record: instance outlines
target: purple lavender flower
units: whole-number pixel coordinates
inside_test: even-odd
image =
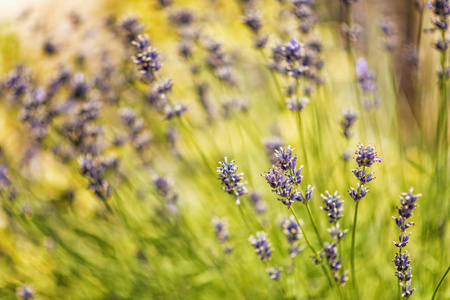
[[[245,16],[243,17],[243,21],[252,31],[256,33],[261,29],[262,25],[261,19],[261,15],[259,12],[253,11],[249,11],[251,12],[247,12]]]
[[[421,197],[421,194],[413,195],[413,188],[411,188],[408,193],[402,193],[400,197],[400,202],[401,206],[397,207],[398,217],[391,217],[395,220],[396,224],[400,229],[399,242],[392,241],[394,245],[399,248],[393,260],[396,268],[395,276],[399,279],[402,290],[402,297],[409,298],[415,289],[411,288],[411,270],[409,253],[405,250],[402,254],[402,249],[408,244],[411,233],[406,234],[406,230],[415,223],[407,220],[413,215],[413,210],[418,206],[416,202],[419,197]]]
[[[326,195],[320,194],[324,202],[325,206],[320,208],[326,212],[329,219],[329,223],[334,225],[327,230],[331,235],[334,241],[330,243],[325,242],[320,254],[321,258],[326,260],[335,281],[340,285],[344,285],[348,279],[347,271],[342,271],[342,260],[339,256],[338,249],[338,245],[341,241],[347,230],[341,230],[338,222],[343,216],[343,201],[340,201],[340,197],[337,193],[331,194],[326,190]]]
[[[7,173],[7,169],[6,165],[0,165],[0,188],[5,188],[11,185],[11,181],[10,180],[6,174]]]
[[[307,203],[312,196],[313,188],[309,185],[304,195],[298,188],[303,178],[301,174],[303,166],[296,168],[297,160],[297,154],[293,155],[293,149],[289,146],[286,148],[281,147],[277,150],[275,150],[275,156],[276,162],[269,171],[267,171],[263,174],[261,174],[266,180],[273,190],[280,198],[277,199],[283,203],[283,204],[289,207],[296,201]]]
[[[224,243],[229,239],[228,224],[227,220],[224,218],[220,218],[216,216],[212,218],[212,224],[215,231],[216,236],[217,240],[221,243]]]
[[[98,160],[93,158],[90,154],[79,157],[79,162],[81,169],[81,173],[88,179],[89,183],[89,187],[94,193],[97,197],[105,201],[110,196],[111,192],[111,188],[108,182],[104,177],[105,167],[100,164]]]
[[[290,218],[284,218],[281,222],[280,224],[283,230],[283,232],[286,236],[290,246],[289,247],[289,254],[291,258],[295,258],[296,256],[297,255],[303,251],[305,247],[304,246],[300,246],[298,242],[302,235],[300,227],[296,220],[293,216],[290,216]],[[300,218],[300,223],[303,224],[303,222]]]
[[[288,240],[289,243],[293,243],[297,241],[302,237],[300,228],[297,222],[293,216],[290,216],[290,218],[285,218],[281,223],[281,227],[283,228],[283,232],[286,236]],[[301,219],[300,222],[304,222]]]
[[[71,97],[74,99],[81,100],[85,99],[90,89],[90,88],[83,73],[79,72],[75,74],[74,73],[73,79],[70,85],[71,91]]]
[[[383,20],[380,25],[380,28],[384,36],[384,46],[386,50],[391,51],[395,50],[397,48],[398,44],[397,39],[395,35],[394,25],[390,21],[386,20]]]
[[[150,46],[148,35],[144,34],[145,35],[138,35],[136,39],[131,42],[131,46],[132,44],[136,49],[138,51],[142,51],[146,49],[146,48]]]
[[[176,117],[180,117],[183,114],[189,110],[189,106],[183,103],[175,103],[172,108],[170,105],[166,106],[164,119],[166,120],[170,120]]]
[[[397,208],[399,216],[398,218],[393,218],[396,222],[397,226],[398,226],[403,230],[407,229],[408,228],[415,223],[412,222],[406,222],[406,220],[410,218],[413,214],[413,210],[418,206],[416,203],[417,199],[423,195],[419,194],[414,195],[412,194],[413,190],[413,188],[411,188],[408,193],[402,193],[400,197],[401,202],[401,206]]]
[[[250,192],[249,196],[252,202],[253,206],[257,213],[258,214],[262,214],[266,211],[267,207],[266,203],[262,200],[261,194],[257,192]]]
[[[245,186],[247,182],[242,182],[244,173],[237,173],[237,166],[235,166],[235,162],[233,159],[229,164],[226,157],[225,157],[223,162],[219,162],[220,166],[216,169],[219,176],[218,178],[222,183],[224,185],[223,190],[228,193],[235,196],[236,204],[239,205],[240,203],[240,197],[248,192]]]
[[[283,269],[275,266],[274,267],[266,269],[267,272],[270,278],[276,281],[280,278],[282,270]]]
[[[370,143],[367,147],[364,147],[362,143],[357,146],[357,149],[355,153],[356,155],[355,159],[358,164],[359,167],[368,167],[372,166],[375,162],[381,162],[383,158],[378,156],[378,154],[375,150],[375,146],[374,148]]]
[[[297,159],[297,155],[296,153],[294,157],[293,154],[293,150],[295,150],[295,148],[291,149],[289,145],[287,148],[280,147],[278,150],[275,150],[275,156],[277,160],[277,164],[282,170],[286,171],[294,169],[296,167]]]
[[[360,58],[356,61],[355,66],[355,71],[358,78],[358,81],[363,92],[367,94],[372,94],[376,91],[377,87],[375,80],[375,74],[374,72],[369,70],[367,61],[363,58]]]
[[[155,175],[152,180],[153,185],[156,189],[159,194],[164,198],[165,202],[170,213],[174,215],[178,214],[178,206],[177,208],[178,200],[178,194],[173,191],[172,186],[173,185],[171,179],[167,177],[164,177],[160,175]]]
[[[146,76],[149,80],[154,81],[154,73],[160,69],[161,65],[161,61],[159,56],[158,49],[152,47],[148,47],[139,52],[134,56],[132,57],[133,61],[138,67],[140,73]]]
[[[59,50],[59,48],[55,42],[51,39],[47,39],[44,43],[43,46],[43,50],[46,55],[51,56],[57,54]]]
[[[325,206],[326,207],[319,207],[326,212],[329,218],[329,223],[331,223],[336,224],[343,216],[343,202],[345,201],[340,201],[341,196],[337,195],[337,191],[332,195],[327,191],[326,190],[326,195],[320,194],[323,199]]]
[[[255,37],[254,42],[254,47],[258,49],[264,48],[268,41],[269,37],[269,35],[265,34],[259,34]]]
[[[181,9],[172,10],[169,16],[169,19],[174,26],[179,27],[185,27],[189,26],[194,23],[195,19],[194,13],[190,11],[183,8]]]
[[[337,222],[337,224],[328,229],[328,231],[332,237],[338,241],[340,241],[343,237],[348,231],[349,230],[341,230],[340,226]]]
[[[369,191],[368,187],[362,187],[362,186],[358,181],[357,185],[358,185],[357,189],[355,189],[352,187],[348,190],[350,197],[356,202],[364,198]]]
[[[309,103],[309,99],[304,97],[297,99],[297,98],[294,94],[292,97],[287,100],[287,107],[292,111],[297,112],[301,112],[305,106]]]
[[[346,139],[350,139],[353,135],[352,128],[358,117],[358,113],[354,111],[350,110],[346,110],[342,112],[343,117],[341,123],[341,128],[342,126],[343,133]]]
[[[35,295],[35,291],[33,287],[31,285],[27,284],[17,289],[17,297],[21,300],[25,300],[34,299]]]
[[[435,0],[431,1],[428,1],[428,6],[433,12],[436,16],[441,16],[446,17],[450,15],[450,1],[448,0]]]
[[[128,16],[123,18],[119,21],[119,28],[124,32],[126,39],[127,43],[130,43],[135,40],[138,36],[143,31],[144,27],[135,16]]]
[[[377,177],[373,177],[374,172],[373,172],[366,174],[365,170],[362,170],[364,169],[360,167],[356,170],[351,170],[362,185],[369,182],[375,179]]]
[[[255,251],[260,259],[264,262],[265,262],[271,259],[273,251],[271,248],[271,244],[267,237],[267,233],[263,231],[256,232],[256,236],[252,235],[248,239],[255,249]]]
[[[152,180],[153,185],[162,196],[166,196],[170,193],[172,186],[172,185],[169,179],[165,177],[157,175]]]

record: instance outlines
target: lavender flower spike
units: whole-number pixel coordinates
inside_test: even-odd
[[[243,173],[237,173],[237,167],[234,160],[229,163],[228,164],[227,157],[225,157],[223,162],[219,162],[220,166],[216,169],[219,176],[218,178],[222,183],[224,185],[223,190],[228,193],[236,197],[236,204],[239,205],[240,203],[240,199],[239,197],[247,193],[248,193],[246,187],[245,188],[246,182],[241,181],[243,180]]]
[[[271,244],[267,237],[267,233],[263,231],[256,232],[256,236],[252,235],[248,239],[252,245],[253,245],[258,256],[263,262],[265,262],[271,259],[272,254],[273,250],[271,248]]]
[[[411,233],[406,234],[406,230],[415,223],[407,220],[413,215],[413,210],[419,206],[415,203],[422,194],[413,195],[413,188],[411,188],[408,193],[401,193],[400,200],[401,206],[397,207],[398,217],[391,217],[395,220],[396,224],[400,229],[399,242],[393,242],[394,245],[399,248],[393,260],[396,270],[395,275],[399,280],[402,290],[402,297],[407,298],[411,296],[415,289],[411,287],[411,280],[412,276],[411,274],[410,257],[406,249],[402,254],[402,249],[408,244]]]
[[[282,269],[282,268],[273,266],[274,267],[266,269],[267,273],[268,272],[269,277],[275,281],[277,281],[281,275]]]
[[[370,144],[366,147],[364,147],[362,143],[357,146],[357,149],[355,153],[356,155],[355,159],[358,164],[359,167],[368,167],[372,166],[375,162],[381,162],[383,158],[378,156],[378,154],[375,150],[375,147]]]

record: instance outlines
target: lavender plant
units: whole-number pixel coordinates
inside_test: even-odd
[[[400,207],[396,207],[398,212],[398,217],[392,217],[395,221],[397,226],[400,228],[399,241],[393,243],[398,249],[398,250],[393,261],[396,268],[396,277],[397,277],[402,290],[401,297],[408,298],[411,296],[415,289],[411,287],[411,278],[412,278],[410,262],[410,256],[406,250],[402,253],[403,250],[409,242],[409,238],[411,233],[407,234],[406,230],[412,226],[414,222],[407,220],[412,217],[413,211],[417,206],[417,199],[423,195],[420,194],[412,195],[413,189],[412,187],[408,193],[402,193],[400,197]],[[400,292],[399,297],[400,299]]]
[[[368,187],[363,186],[367,183],[376,178],[373,176],[374,172],[368,173],[367,169],[377,162],[381,162],[383,158],[378,156],[378,153],[376,152],[374,147],[370,144],[366,147],[363,146],[363,144],[359,144],[354,157],[358,165],[358,169],[351,170],[355,176],[358,180],[357,189],[352,187],[347,191],[356,204],[355,209],[352,231],[351,261],[351,273],[354,291],[356,297],[358,297],[358,293],[355,274],[355,262],[354,264],[355,250],[356,228],[357,222],[358,208],[362,198],[366,196],[369,191]]]
[[[278,197],[278,201],[280,201],[290,209],[299,226],[307,244],[315,258],[318,253],[310,242],[303,228],[302,222],[298,218],[292,205],[297,201],[302,203],[306,206],[310,220],[320,244],[323,244],[315,222],[308,204],[313,194],[314,187],[308,185],[304,193],[300,185],[303,179],[301,174],[303,166],[297,167],[297,154],[293,155],[293,149],[289,146],[286,148],[280,147],[280,149],[275,151],[275,156],[277,159],[277,163],[273,165],[271,169],[260,175],[266,178],[266,180],[272,189],[272,192],[276,193]],[[331,284],[328,274],[322,264],[322,268],[330,283]]]
[[[322,259],[325,257],[334,279],[339,286],[343,286],[348,280],[347,271],[342,270],[342,260],[339,255],[338,248],[342,239],[348,230],[342,230],[338,222],[343,216],[343,201],[340,201],[341,196],[338,196],[337,191],[332,195],[327,190],[325,195],[321,194],[325,206],[320,208],[327,213],[328,221],[332,226],[328,230],[333,239],[333,243],[325,243],[320,255]]]
[[[342,198],[336,193],[323,192],[322,214],[314,215],[313,186],[341,191],[347,185],[348,153],[343,172],[340,167],[339,135],[348,146],[354,132],[368,140],[375,138],[389,160],[383,168],[375,211],[382,212],[389,208],[393,186],[411,184],[431,195],[423,205],[414,261],[415,281],[411,284],[411,256],[406,250],[412,205],[413,192],[402,194],[396,223],[401,230],[394,262],[400,297],[445,298],[448,292],[445,270],[434,262],[447,265],[449,241],[446,218],[449,207],[447,182],[448,68],[448,1],[422,1],[394,6],[388,1],[355,1],[282,0],[269,2],[245,1],[185,1],[149,0],[144,3],[107,0],[80,6],[38,4],[5,21],[0,13],[0,270],[0,299],[171,299],[175,298],[278,299],[342,298],[387,299],[396,294],[389,269],[387,241],[381,234],[389,228],[384,214],[373,214],[374,209],[357,210],[374,176],[369,167],[380,160],[373,147],[360,145],[355,156],[358,166],[352,171],[359,184],[348,191],[356,205],[351,244],[346,245]],[[251,176],[269,161],[272,166],[263,176],[283,206],[267,200],[268,195]],[[429,18],[438,37],[432,42],[439,65],[437,75],[430,67],[436,59],[421,35],[425,23]],[[234,162],[224,159],[216,170],[212,157],[221,157],[223,152],[239,158],[250,176],[248,185]],[[243,220],[239,223],[236,208],[215,195],[218,176],[224,191],[233,197]],[[367,221],[358,223],[358,235],[371,237],[364,243],[356,243],[357,216]],[[340,21],[348,60],[337,37]],[[300,159],[290,146],[299,134]],[[361,287],[354,294],[346,283],[350,279]],[[246,259],[245,251],[254,248],[258,259]],[[116,16],[117,11],[138,11],[140,15]],[[283,207],[291,210],[280,223],[278,217]],[[362,106],[339,115],[339,107]],[[355,259],[365,263],[355,276]],[[396,29],[384,16],[400,20]],[[384,45],[372,34],[381,29]],[[345,271],[347,257],[351,262],[351,276]],[[439,87],[438,100],[432,92],[436,81]],[[291,114],[297,118],[297,131],[291,122]],[[319,227],[329,227],[327,239]],[[298,201],[306,208],[294,212]],[[367,113],[362,105],[378,108]],[[299,255],[307,247],[311,256]],[[421,15],[412,17],[415,5]],[[363,27],[367,35],[360,39]]]

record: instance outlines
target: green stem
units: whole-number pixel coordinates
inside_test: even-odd
[[[318,231],[315,221],[312,215],[310,207],[308,202],[305,202],[306,207],[308,212],[309,217],[313,226],[315,232],[317,236],[318,242],[319,240],[320,245],[323,245],[323,242]],[[304,199],[306,199],[305,197]]]
[[[295,211],[291,205],[289,208],[292,212],[292,213],[298,224],[304,237],[307,244],[313,253],[315,258],[319,260],[318,253],[314,248],[310,242],[304,230],[302,225],[295,212]],[[323,261],[320,261],[320,264],[323,271],[326,276],[328,281],[330,285],[330,287],[333,287],[332,281],[324,265],[323,266]]]
[[[450,270],[450,264],[449,266],[444,274],[441,278],[435,290],[431,299],[432,300],[434,300],[437,293],[443,281],[449,272]]]
[[[358,291],[356,282],[355,269],[354,255],[355,253],[355,240],[356,230],[357,218],[359,203],[359,201],[356,202],[355,211],[353,224],[352,233],[351,252],[351,268],[353,287],[354,291],[355,299],[358,299]]]
[[[292,213],[298,224],[302,232],[303,236],[304,237],[306,242],[308,246],[316,257],[317,253],[317,252],[312,245],[309,240],[307,236],[305,231],[304,231],[303,227],[296,214],[295,211],[291,205],[289,208],[292,212]]]
[[[249,232],[251,233],[253,232],[249,224],[248,224],[246,216],[244,212],[241,204],[236,205],[239,207],[239,211],[244,222]]]

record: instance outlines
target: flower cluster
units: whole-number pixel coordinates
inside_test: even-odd
[[[297,254],[298,254],[303,251],[305,247],[298,244],[299,239],[302,237],[301,230],[299,225],[293,216],[290,216],[290,218],[286,218],[282,220],[280,225],[281,225],[284,234],[285,234],[290,245],[289,252],[291,258],[295,258]],[[304,221],[300,220],[298,221],[302,222]]]
[[[340,201],[340,197],[337,193],[331,194],[327,190],[325,195],[321,194],[325,206],[320,208],[327,213],[329,223],[333,225],[328,230],[334,240],[330,243],[325,243],[320,253],[320,258],[325,259],[330,269],[334,279],[339,285],[344,285],[348,280],[347,271],[342,271],[342,260],[339,256],[338,249],[338,245],[345,234],[348,230],[341,230],[338,222],[343,216],[343,201]]]
[[[34,299],[35,297],[35,292],[34,288],[30,285],[26,284],[28,285],[23,285],[23,286],[17,289],[17,297],[21,300],[27,300]]]
[[[96,196],[104,201],[110,196],[111,192],[111,188],[108,181],[104,177],[104,173],[106,169],[106,166],[102,164],[98,158],[93,158],[91,154],[87,154],[79,158],[79,162],[81,169],[81,173],[88,179],[89,183],[89,188],[93,191]]]
[[[347,140],[351,138],[353,135],[353,131],[351,130],[358,117],[358,113],[354,111],[350,110],[344,110],[342,114],[341,126],[343,134]]]
[[[274,266],[274,267],[266,269],[267,272],[270,278],[276,281],[280,278],[282,270],[282,268]]]
[[[343,216],[343,201],[340,201],[341,196],[337,195],[337,191],[332,195],[327,191],[326,190],[326,195],[321,194],[321,196],[325,205],[324,207],[319,207],[327,213],[329,219],[329,223],[331,223],[336,224]]]
[[[267,171],[263,174],[261,174],[266,180],[273,190],[280,198],[277,199],[283,203],[283,204],[289,207],[296,201],[307,203],[311,199],[314,188],[309,185],[304,194],[299,187],[303,179],[301,174],[303,166],[297,167],[297,154],[293,155],[293,149],[289,146],[286,148],[280,147],[279,150],[275,150],[275,154],[276,162],[269,171]]]
[[[7,176],[6,174],[7,172],[7,167],[4,165],[0,165],[0,188],[4,188],[10,186],[11,182]]]
[[[398,42],[395,33],[394,26],[391,22],[387,20],[383,20],[380,25],[380,28],[383,34],[384,38],[384,48],[389,51],[394,51],[398,46]]]
[[[136,54],[132,57],[133,62],[137,65],[140,72],[148,80],[153,83],[152,89],[146,98],[147,102],[155,108],[159,113],[164,114],[164,119],[169,120],[182,115],[189,109],[188,105],[181,103],[169,103],[168,94],[172,89],[173,85],[171,78],[165,78],[158,80],[157,72],[161,67],[161,60],[158,49],[150,46],[150,43],[147,35],[140,35],[130,43],[135,47]],[[148,133],[143,141],[150,142]]]
[[[204,49],[208,52],[207,61],[208,67],[211,69],[213,74],[220,80],[230,85],[235,85],[236,81],[232,65],[232,60],[228,54],[223,48],[222,44],[216,41],[211,38],[207,38],[204,43]]]
[[[289,110],[296,112],[301,112],[305,106],[309,103],[309,99],[304,97],[298,98],[297,96],[293,95],[287,100],[287,106]]]
[[[228,223],[226,219],[215,216],[215,217],[212,218],[212,224],[215,231],[217,240],[221,243],[222,243],[226,242],[229,238],[229,233],[227,227],[228,227]]]
[[[129,43],[136,39],[141,33],[144,29],[144,25],[140,23],[138,19],[134,16],[130,15],[130,16],[123,17],[119,22],[119,27],[123,34],[124,34],[126,43]]]
[[[138,118],[136,113],[133,109],[129,108],[124,108],[120,110],[120,114],[122,121],[127,127],[128,131],[127,139],[130,140],[138,152],[141,152],[144,148],[150,144],[152,137],[149,131],[145,130],[144,125],[144,121],[142,118]]]
[[[245,16],[242,19],[244,24],[251,30],[254,35],[254,47],[258,49],[264,48],[268,40],[268,35],[266,34],[261,33],[260,30],[261,29],[263,25],[261,19],[261,13],[252,10],[247,12]]]
[[[262,214],[266,211],[267,207],[266,203],[262,200],[261,194],[257,192],[250,192],[249,195],[250,199],[257,214]]]
[[[437,29],[446,30],[448,29],[448,17],[450,14],[450,1],[448,0],[434,0],[428,2],[428,6],[432,11],[432,12],[435,16],[433,20],[434,25]]]
[[[373,176],[374,172],[367,173],[367,168],[371,167],[375,162],[381,162],[383,157],[379,157],[374,147],[370,144],[366,147],[363,146],[363,144],[359,144],[357,149],[355,153],[356,155],[355,159],[358,164],[358,169],[351,170],[359,181],[357,189],[351,187],[348,191],[352,199],[356,202],[362,199],[369,191],[367,187],[364,187],[365,184],[375,179]]]
[[[263,231],[258,231],[256,235],[251,235],[248,240],[254,247],[259,259],[263,262],[267,262],[271,259],[273,251],[271,243],[267,237],[267,233]],[[282,268],[274,266],[266,269],[267,272],[270,278],[277,281],[281,275]]]
[[[216,237],[219,242],[225,246],[225,253],[231,253],[233,249],[230,245],[226,244],[230,236],[228,229],[228,224],[227,219],[214,216],[212,219],[212,225],[214,229]]]
[[[314,0],[295,0],[291,1],[294,6],[293,13],[299,23],[298,28],[303,34],[309,33],[318,20],[318,17],[315,11],[316,1]]]
[[[171,178],[164,177],[159,175],[155,175],[152,180],[153,185],[157,191],[164,199],[168,209],[170,213],[174,214],[178,214],[178,206],[177,208],[178,200],[178,194],[172,190],[172,183],[170,179]]]
[[[136,40],[133,41],[132,44],[136,49],[136,54],[132,58],[133,62],[137,65],[139,70],[145,77],[151,81],[155,81],[155,72],[161,68],[161,60],[159,54],[158,48],[151,47],[147,36],[139,35]]]
[[[406,230],[415,223],[407,220],[413,215],[413,211],[417,206],[417,199],[423,195],[419,194],[413,195],[413,188],[411,188],[408,193],[402,193],[400,197],[400,202],[401,206],[397,207],[398,217],[392,217],[395,221],[396,225],[400,228],[399,242],[392,241],[394,245],[399,248],[398,252],[395,255],[394,262],[396,269],[395,275],[399,279],[402,289],[402,297],[409,297],[415,289],[411,287],[411,269],[409,255],[406,249],[402,254],[402,249],[408,244],[410,233],[406,235]]]
[[[256,237],[255,235],[251,235],[248,240],[249,240],[252,245],[253,245],[258,256],[261,261],[265,262],[271,259],[273,251],[269,240],[267,237],[267,233],[263,231],[260,231],[256,233]]]
[[[219,176],[218,178],[222,183],[224,185],[223,190],[228,193],[235,196],[236,200],[236,204],[239,205],[240,203],[240,199],[239,197],[247,193],[246,182],[243,182],[243,173],[237,173],[237,167],[234,160],[230,162],[227,161],[227,157],[225,157],[223,162],[219,162],[220,166],[216,169]]]
[[[359,58],[355,64],[355,71],[359,85],[362,91],[364,96],[363,103],[366,108],[378,107],[380,99],[375,95],[377,88],[376,79],[376,75],[374,71],[369,69],[367,60],[363,58]]]

